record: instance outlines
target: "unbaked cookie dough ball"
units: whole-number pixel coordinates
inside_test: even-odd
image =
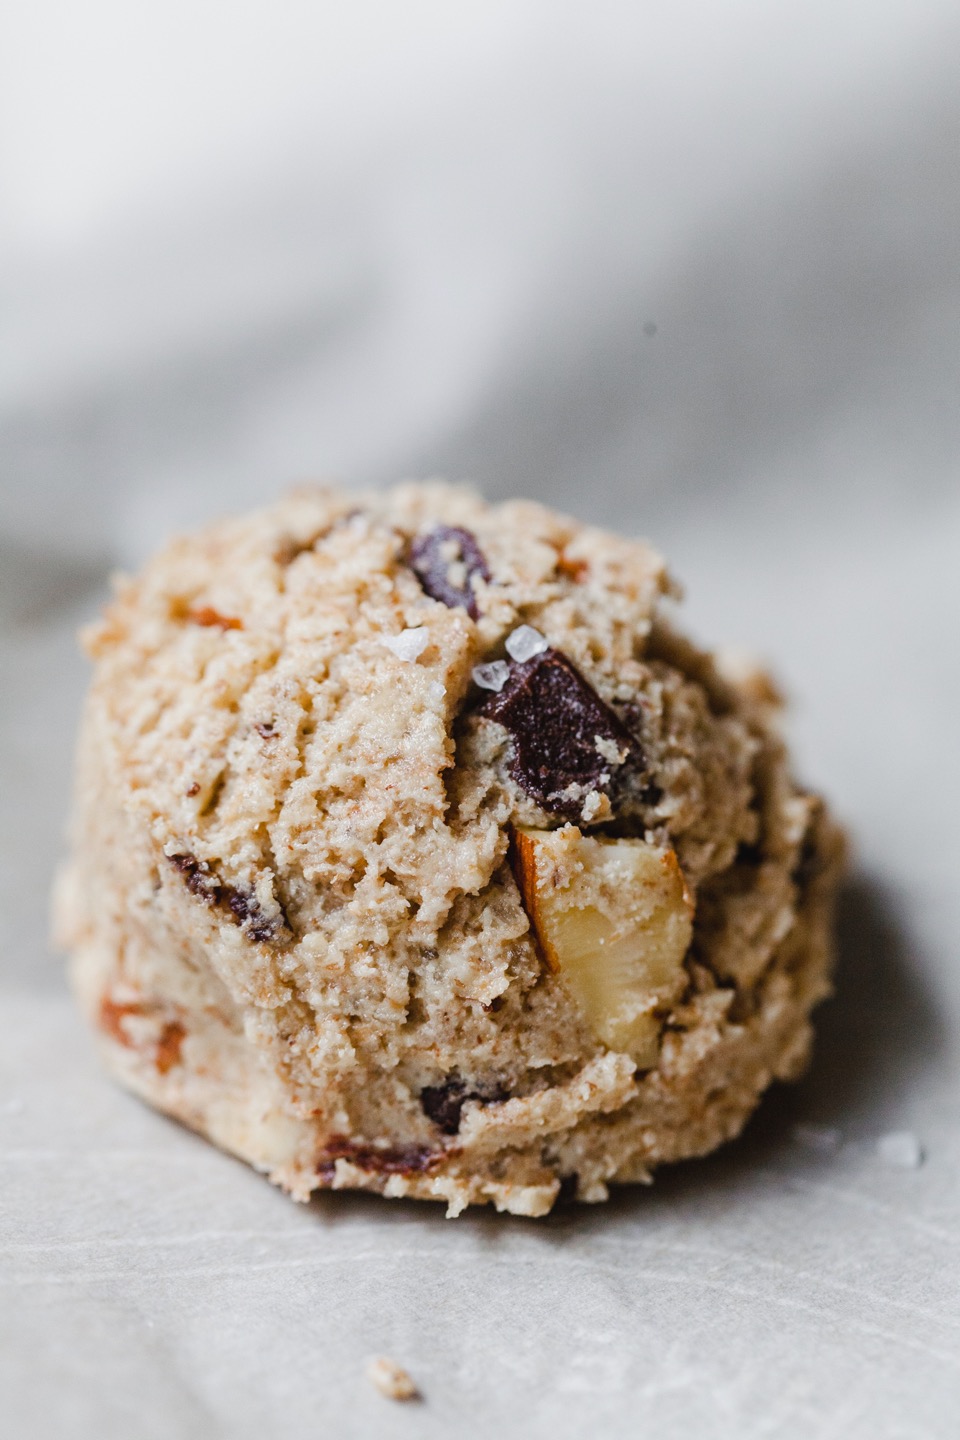
[[[769,681],[695,647],[674,628],[675,589],[655,552],[527,502],[490,505],[468,491],[439,484],[411,484],[360,498],[312,490],[170,545],[135,579],[126,579],[86,642],[95,667],[81,732],[71,859],[57,885],[57,924],[79,996],[115,1075],[139,1095],[266,1173],[299,1200],[322,1188],[441,1199],[455,1215],[472,1202],[542,1216],[560,1195],[602,1201],[611,1182],[645,1181],[658,1164],[704,1153],[738,1133],[771,1080],[796,1078],[810,1054],[812,1008],[829,990],[831,909],[844,847],[820,800],[791,780]]]

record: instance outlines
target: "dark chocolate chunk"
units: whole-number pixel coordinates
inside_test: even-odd
[[[281,907],[280,913],[274,916],[266,915],[251,889],[242,889],[222,881],[209,864],[188,853],[169,855],[170,861],[183,876],[188,889],[207,904],[230,914],[250,940],[259,943],[274,941],[287,926]]]
[[[222,888],[224,904],[250,939],[256,942],[269,942],[275,939],[283,927],[283,921],[280,915],[266,916],[252,891],[244,890],[225,884]]]
[[[186,852],[169,856],[170,861],[183,876],[187,888],[195,895],[211,905],[217,905],[220,900],[221,887],[218,878],[212,870],[208,862],[199,860],[193,855]]]
[[[341,1157],[364,1171],[385,1174],[411,1174],[424,1173],[436,1167],[445,1157],[445,1153],[419,1143],[393,1146],[353,1140],[343,1135],[334,1135],[328,1140],[318,1167],[319,1176],[328,1183],[332,1177],[332,1163]]]
[[[499,1084],[485,1085],[468,1090],[466,1083],[455,1075],[438,1085],[425,1087],[420,1093],[420,1102],[425,1113],[442,1132],[449,1135],[458,1134],[464,1104],[469,1100],[476,1100],[483,1104],[495,1103],[508,1098],[508,1092]]]
[[[409,552],[409,564],[427,595],[451,608],[463,607],[474,620],[479,615],[473,586],[474,579],[481,578],[488,583],[491,577],[485,558],[474,536],[466,529],[441,525],[413,539]],[[451,576],[452,567],[459,567],[462,571]]]
[[[444,1134],[455,1135],[459,1129],[462,1109],[466,1099],[466,1087],[463,1081],[457,1078],[452,1078],[436,1086],[425,1087],[420,1093],[421,1106],[428,1117]]]
[[[609,794],[616,788],[618,768],[629,762],[634,773],[645,765],[639,743],[568,659],[556,649],[548,648],[525,663],[511,663],[509,678],[501,691],[486,698],[479,713],[502,724],[513,735],[512,775],[521,788],[547,812],[572,820],[580,819],[584,797],[590,789]],[[612,745],[624,758],[619,764],[600,752]]]

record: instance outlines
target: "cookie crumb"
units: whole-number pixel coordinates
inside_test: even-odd
[[[598,819],[607,819],[611,817],[612,811],[608,797],[597,790],[589,790],[586,795],[583,802],[581,813],[581,820],[585,823],[591,823]],[[610,777],[601,775],[600,783],[607,783]]]
[[[428,630],[426,626],[408,627],[395,636],[386,636],[382,637],[384,645],[392,651],[400,660],[408,663],[416,661],[429,642]]]
[[[368,1380],[385,1398],[400,1402],[418,1400],[422,1398],[420,1391],[410,1375],[405,1369],[387,1357],[379,1356],[368,1361],[366,1372]]]
[[[919,1140],[912,1132],[891,1132],[881,1137],[877,1143],[877,1151],[881,1159],[891,1167],[905,1169],[918,1169],[923,1162],[924,1152]]]
[[[619,744],[607,736],[597,735],[594,740],[596,751],[609,765],[614,767],[620,765],[628,758],[629,748]]]

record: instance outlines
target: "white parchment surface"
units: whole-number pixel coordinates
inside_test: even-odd
[[[0,1430],[18,1440],[253,1440],[262,1437],[655,1437],[659,1440],[952,1440],[960,1431],[960,107],[957,8],[945,3],[538,5],[420,8],[393,48],[324,48],[325,7],[294,7],[317,66],[264,64],[249,114],[217,46],[225,11],[205,2],[187,17],[223,112],[211,130],[170,42],[163,66],[120,88],[106,40],[82,51],[104,114],[61,115],[62,147],[23,127],[0,150],[13,206],[0,223],[0,1301]],[[298,1208],[262,1179],[114,1088],[101,1073],[46,940],[47,895],[66,812],[72,737],[86,673],[72,634],[102,599],[110,567],[136,564],[165,534],[317,474],[360,485],[440,471],[493,494],[524,493],[656,541],[687,588],[690,626],[769,657],[794,702],[791,723],[801,773],[829,793],[855,836],[857,865],[843,904],[837,998],[823,1008],[815,1066],[801,1086],[771,1096],[741,1142],[602,1206],[564,1209],[544,1223],[332,1194]],[[154,127],[138,154],[117,129],[145,84],[158,107],[179,74],[191,122]],[[407,1366],[426,1398],[402,1407],[377,1395],[363,1369],[380,1352]],[[74,78],[57,26],[26,38]],[[10,81],[3,102],[34,124],[30,84]],[[116,8],[101,0],[87,9],[109,38]],[[90,158],[109,136],[117,154],[97,170]]]

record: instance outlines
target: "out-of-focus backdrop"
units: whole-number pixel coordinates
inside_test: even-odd
[[[955,1437],[960,1404],[960,901],[960,768],[955,737],[960,695],[960,15],[955,0],[650,0],[638,3],[240,0],[9,0],[0,10],[0,1097],[0,1389],[19,1436],[436,1435],[786,1437]],[[791,1098],[774,1100],[739,1147],[608,1208],[532,1227],[481,1215],[448,1227],[432,1212],[342,1199],[298,1212],[258,1180],[116,1093],[99,1076],[46,942],[45,901],[67,804],[70,744],[85,676],[72,631],[100,603],[109,569],[137,564],[165,535],[313,478],[361,486],[430,473],[471,480],[492,497],[519,492],[656,541],[687,585],[691,626],[769,656],[796,702],[791,728],[803,772],[830,792],[855,834],[859,871],[845,903],[840,981],[812,1076]],[[378,1348],[410,1361],[430,1397],[411,1419],[366,1392],[361,1363]]]

